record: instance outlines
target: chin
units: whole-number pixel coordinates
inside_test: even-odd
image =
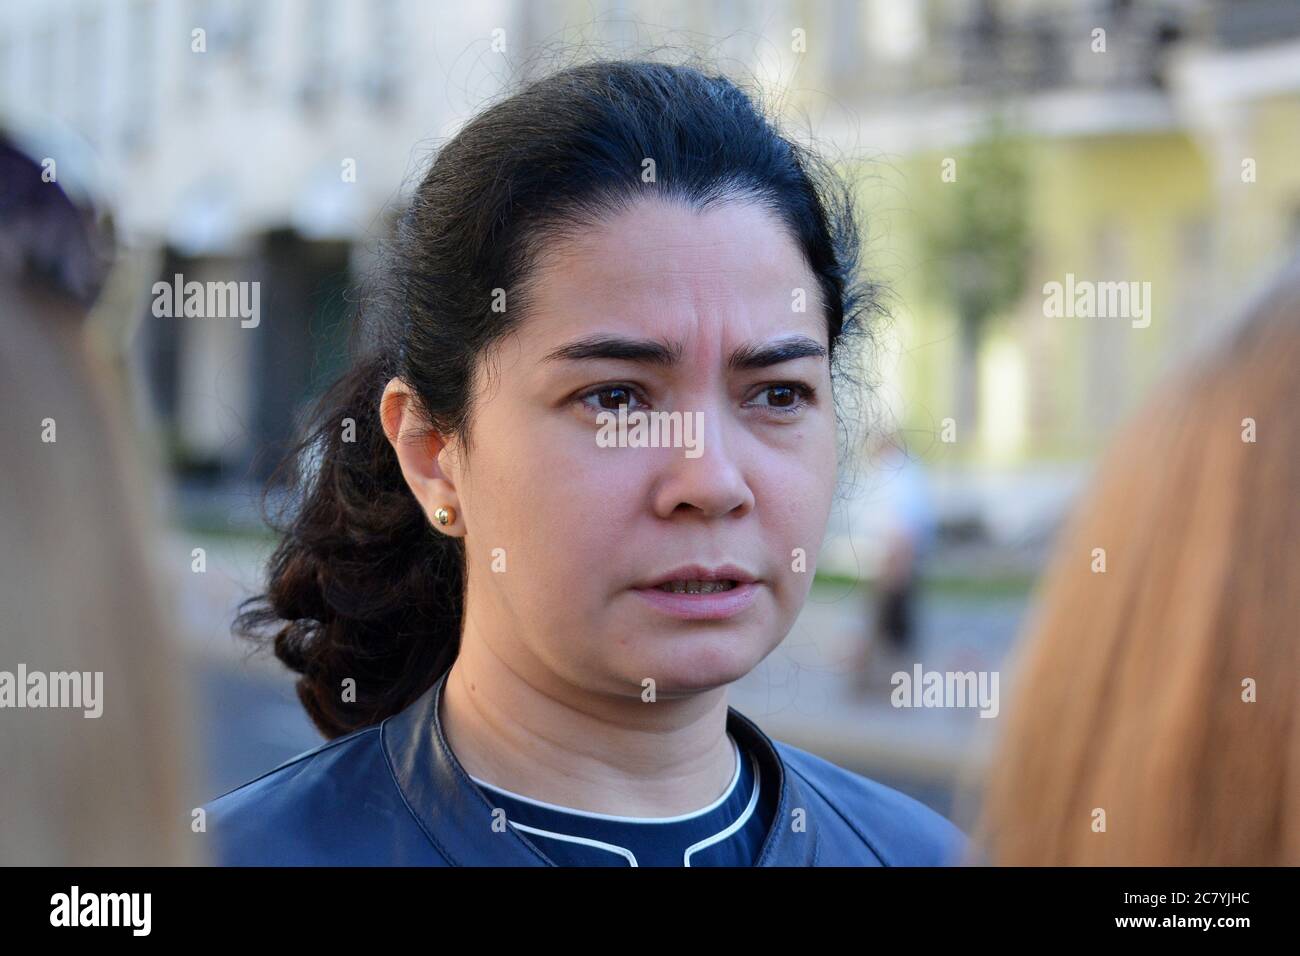
[[[705,692],[734,682],[745,676],[757,666],[770,650],[765,644],[761,647],[753,634],[719,633],[685,634],[663,639],[667,645],[657,647],[654,654],[646,655],[641,674],[635,678],[638,685],[647,677],[655,679],[656,695],[661,697]]]

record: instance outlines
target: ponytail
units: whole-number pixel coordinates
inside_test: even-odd
[[[237,634],[258,643],[272,645],[276,657],[297,674],[296,693],[316,727],[331,739],[376,723],[412,703],[450,667],[458,650],[464,586],[464,541],[434,531],[405,481],[381,423],[378,403],[389,374],[382,356],[361,360],[324,395],[315,409],[307,437],[295,447],[282,467],[292,468],[286,520],[267,519],[282,537],[269,562],[266,591],[242,603],[233,627]]]

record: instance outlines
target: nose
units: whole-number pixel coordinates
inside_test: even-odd
[[[727,441],[725,418],[717,409],[696,407],[701,413],[688,412],[700,425],[697,431],[698,457],[689,457],[683,448],[660,449],[662,468],[653,496],[655,514],[668,519],[680,512],[692,512],[703,518],[739,517],[749,513],[754,507],[755,499],[745,475],[745,470]]]

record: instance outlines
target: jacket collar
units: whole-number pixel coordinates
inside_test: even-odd
[[[492,805],[470,778],[448,745],[440,715],[440,703],[449,669],[419,698],[401,712],[384,720],[380,726],[381,744],[398,789],[430,841],[451,864],[463,866],[555,866],[534,844],[511,826],[493,829]],[[775,779],[780,793],[774,822],[759,851],[755,866],[803,866],[816,864],[818,836],[807,798],[796,777],[788,771],[772,741],[750,720],[728,706],[727,728],[743,750],[757,753],[765,781]],[[802,829],[796,831],[792,824],[792,812],[800,808]]]

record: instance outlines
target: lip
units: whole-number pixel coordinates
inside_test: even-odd
[[[710,569],[695,564],[675,569],[652,582],[632,589],[655,610],[681,620],[721,620],[737,615],[753,604],[762,584],[744,570],[730,564]],[[705,581],[732,580],[737,582],[737,586],[727,591],[703,594],[676,593],[659,590],[658,585],[676,580],[700,580]]]
[[[755,576],[735,565],[727,564],[711,568],[696,564],[677,567],[649,581],[637,585],[638,588],[655,588],[663,584],[679,580],[689,580],[712,581],[733,580],[739,584],[756,583]]]
[[[708,594],[671,593],[653,588],[636,588],[632,590],[655,609],[682,620],[715,620],[728,618],[736,615],[748,608],[754,601],[761,585],[756,582],[747,582],[727,591]]]

